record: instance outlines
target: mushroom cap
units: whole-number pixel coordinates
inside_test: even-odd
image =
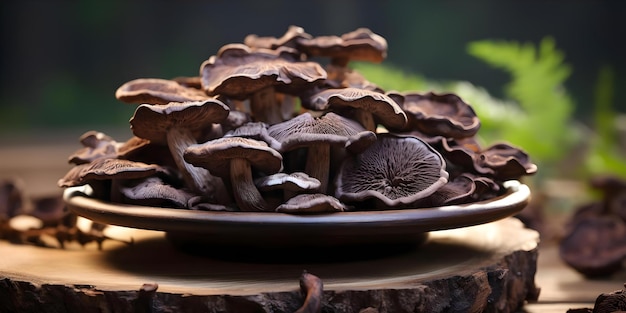
[[[378,134],[378,140],[364,152],[352,158],[347,158],[341,166],[337,175],[336,188],[336,197],[342,201],[357,202],[372,198],[380,199],[387,207],[398,207],[402,205],[410,204],[432,194],[447,182],[449,176],[445,169],[445,162],[439,153],[429,145],[416,137],[388,134]]]
[[[228,177],[230,172],[229,164],[231,159],[245,159],[249,161],[251,166],[264,173],[271,174],[282,171],[282,157],[280,153],[268,146],[265,142],[247,138],[239,137],[223,137],[200,144],[195,144],[188,147],[184,153],[184,160],[191,164],[208,169],[212,173],[221,177]]]
[[[341,212],[346,210],[346,206],[333,196],[318,193],[316,194],[303,194],[297,195],[287,201],[276,208],[276,212],[287,213],[318,213]]]
[[[280,147],[280,143],[275,139],[269,135],[268,130],[268,124],[261,122],[249,122],[226,133],[223,137],[240,137],[249,138],[266,142],[271,148],[278,150]]]
[[[140,78],[125,83],[117,89],[115,95],[117,99],[125,103],[138,104],[148,103],[151,104],[166,104],[170,102],[177,102],[200,101],[209,98],[204,91],[198,89],[185,86],[173,80],[154,78]]]
[[[502,180],[518,179],[522,176],[535,174],[537,170],[537,166],[531,162],[529,156],[521,149],[513,146],[507,143],[499,143],[491,146],[481,152],[476,159],[476,167],[487,168],[493,170],[493,176]]]
[[[368,132],[360,124],[355,121],[345,118],[337,114],[329,112],[315,119],[310,113],[306,112],[284,122],[272,125],[268,129],[268,133],[281,144],[279,151],[283,152],[316,143],[327,143],[335,145],[345,145],[353,136],[363,132]]]
[[[321,111],[334,107],[351,107],[369,112],[376,116],[379,122],[387,127],[396,129],[405,127],[407,120],[407,115],[397,103],[391,98],[385,94],[374,91],[363,89],[348,87],[349,88],[327,89],[322,91],[312,96],[308,101],[304,101],[303,105],[311,109]]]
[[[224,103],[214,98],[202,101],[182,102],[171,102],[165,105],[159,105],[143,104],[137,107],[133,116],[130,121],[132,131],[135,136],[146,139],[156,143],[167,143],[166,135],[169,129],[175,127],[186,128],[192,131],[201,131],[214,123],[218,123],[226,119],[229,113],[229,109]]]
[[[244,40],[244,44],[252,48],[256,48],[277,49],[278,47],[285,46],[293,48],[297,48],[297,41],[301,39],[310,39],[313,37],[311,35],[305,32],[303,28],[295,25],[290,25],[284,35],[279,38],[273,37],[260,37],[255,34],[250,34],[246,36]]]
[[[200,70],[203,88],[208,95],[224,95],[241,100],[246,99],[252,94],[267,87],[273,86],[277,91],[289,94],[297,94],[311,84],[320,84],[326,79],[327,75],[323,68],[318,63],[297,61],[290,53],[284,53],[285,49],[279,50],[262,50],[254,51],[250,48],[242,44],[230,44],[223,47],[218,53],[202,63]]]
[[[96,159],[104,157],[115,157],[118,149],[121,144],[117,142],[111,137],[101,132],[93,131],[87,131],[78,139],[84,147],[76,151],[68,157],[68,162],[77,165],[91,162]]]
[[[150,206],[157,206],[181,208],[186,208],[188,202],[194,195],[182,189],[177,188],[164,182],[161,178],[153,176],[141,180],[130,186],[124,186],[120,188],[120,192],[124,195],[126,203],[134,204],[138,204]]]
[[[381,36],[374,33],[369,28],[359,28],[351,32],[346,33],[341,36],[320,36],[309,39],[298,39],[298,48],[311,56],[318,56],[336,58],[346,58],[350,60],[367,61],[369,62],[380,63],[386,58],[388,45],[386,40]]]
[[[161,175],[167,177],[172,177],[175,175],[167,168],[159,165],[112,158],[101,158],[95,160],[90,163],[81,164],[70,169],[63,178],[58,181],[59,187],[69,187],[83,185],[88,183],[93,180],[129,179],[143,178],[148,176]]]
[[[303,172],[295,172],[291,173],[278,173],[256,179],[255,184],[259,190],[263,191],[280,190],[298,191],[311,190],[316,190],[320,188],[321,184],[319,180]]]
[[[480,128],[480,121],[472,107],[455,94],[436,94],[431,92],[424,94],[410,92],[406,93],[388,92],[387,95],[398,103],[407,114],[409,118],[409,124],[406,126],[410,129],[414,128],[427,135],[457,138],[462,138],[474,136]]]

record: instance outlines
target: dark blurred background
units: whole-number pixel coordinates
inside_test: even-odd
[[[489,39],[539,43],[546,35],[553,38],[573,70],[565,85],[576,102],[575,116],[585,122],[592,109],[593,89],[600,67],[609,66],[615,75],[615,109],[626,113],[626,97],[622,92],[626,84],[626,1],[421,1],[293,1],[281,0],[249,1],[46,1],[22,0],[1,2],[2,41],[0,108],[0,135],[5,138],[14,134],[36,135],[42,131],[77,129],[126,129],[135,106],[118,102],[114,96],[115,89],[128,80],[144,77],[171,78],[177,76],[196,76],[201,63],[225,44],[242,41],[247,34],[254,33],[263,36],[281,36],[289,25],[299,25],[312,35],[340,35],[360,27],[367,27],[386,38],[389,46],[387,63],[434,80],[465,80],[486,88],[493,96],[503,96],[503,85],[509,81],[509,74],[491,67],[467,53],[467,43],[477,40]]]

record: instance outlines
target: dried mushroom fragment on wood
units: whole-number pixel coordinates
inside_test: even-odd
[[[592,179],[591,186],[598,189],[603,193],[601,199],[579,206],[568,223],[565,236],[558,245],[561,258],[570,266],[584,275],[590,277],[607,276],[623,269],[623,263],[626,258],[626,222],[623,217],[625,203],[620,200],[626,192],[626,182],[616,177],[608,176],[599,176]]]
[[[410,205],[430,195],[447,183],[449,174],[445,171],[446,164],[440,154],[430,146],[418,138],[407,136],[400,136],[389,134],[379,134],[376,142],[361,154],[345,160],[337,176],[336,198],[348,203],[365,201],[369,199],[376,199],[379,208],[392,208]]]

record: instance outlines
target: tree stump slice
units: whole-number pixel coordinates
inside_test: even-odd
[[[324,283],[323,312],[514,312],[527,301],[537,300],[539,290],[535,285],[539,236],[537,232],[526,228],[514,217],[491,223],[450,230],[431,232],[423,245],[415,249],[380,257],[372,250],[370,259],[328,263],[255,263],[212,258],[188,254],[174,248],[161,232],[115,227],[108,228],[108,235],[121,240],[135,239],[131,245],[116,241],[106,241],[101,251],[91,244],[84,247],[71,245],[64,249],[46,248],[0,242],[0,307],[2,312],[294,312],[302,305],[304,297],[300,291],[298,279],[304,270],[319,277]]]

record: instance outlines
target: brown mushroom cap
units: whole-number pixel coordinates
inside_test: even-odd
[[[148,176],[161,175],[168,177],[174,174],[168,169],[159,165],[112,158],[100,158],[89,163],[78,165],[70,169],[63,178],[58,181],[59,187],[69,187],[83,185],[88,183],[92,180],[132,179],[148,177]]]
[[[476,159],[476,167],[487,168],[493,170],[493,176],[502,180],[518,179],[522,176],[535,174],[537,170],[537,166],[531,162],[529,156],[521,149],[513,146],[507,143],[498,143],[500,144],[495,144],[482,151]]]
[[[312,37],[310,34],[306,33],[302,27],[291,25],[285,33],[284,35],[279,38],[273,37],[260,37],[255,34],[250,34],[246,36],[244,40],[244,44],[252,48],[257,48],[276,49],[279,47],[285,46],[293,48],[297,48],[297,41],[301,39],[311,39]]]
[[[346,210],[346,206],[333,196],[318,193],[316,194],[301,194],[289,199],[286,203],[282,204],[276,208],[276,212],[296,214],[297,213],[318,213],[341,212]]]
[[[95,131],[89,131],[80,136],[79,140],[84,147],[76,151],[68,157],[68,162],[77,165],[91,162],[96,159],[104,157],[115,157],[117,151],[121,144],[117,142],[111,137],[101,132]]]
[[[313,117],[310,113],[306,112],[286,121],[278,124],[272,125],[268,128],[268,133],[281,144],[279,151],[283,152],[317,143],[325,143],[342,146],[349,141],[351,137],[360,133],[367,132],[360,124],[350,119],[341,116],[332,112],[329,112],[319,117]]]
[[[223,137],[200,144],[192,145],[185,150],[184,159],[193,165],[205,168],[216,175],[223,177],[229,177],[229,165],[231,159],[245,159],[256,169],[267,174],[272,174],[282,170],[282,157],[279,152],[269,147],[265,142],[247,138],[237,137]]]
[[[319,180],[302,172],[295,172],[291,173],[278,173],[255,179],[255,185],[262,191],[280,190],[295,191],[297,192],[302,191],[313,191],[318,189],[321,185]]]
[[[268,211],[273,208],[263,199],[253,182],[252,167],[264,173],[270,174],[282,171],[282,157],[279,152],[269,147],[265,142],[247,138],[237,137],[225,137],[203,143],[190,146],[185,150],[184,157],[186,161],[197,166],[203,167],[211,171],[215,174],[229,180],[235,200],[240,209],[244,211]]]
[[[166,105],[157,105],[143,104],[137,107],[133,116],[130,121],[132,132],[138,137],[146,139],[156,143],[167,143],[167,133],[173,128],[183,128],[192,131],[200,131],[208,127],[214,123],[218,123],[227,118],[229,112],[229,108],[219,100],[213,98],[202,101],[182,102],[171,102]]]
[[[351,107],[356,109],[363,113],[374,115],[378,121],[386,127],[395,129],[402,128],[407,124],[407,116],[400,106],[391,98],[384,94],[378,92],[362,89],[348,87],[350,88],[330,89],[324,90],[312,96],[309,101],[303,102],[303,106],[306,106],[311,109],[321,111],[334,107]],[[365,121],[360,121],[369,131],[374,131],[376,125],[366,125]]]
[[[124,186],[120,187],[120,191],[125,198],[125,203],[134,204],[139,204],[149,206],[169,207],[180,208],[186,208],[188,202],[194,195],[182,189],[177,188],[164,182],[161,178],[154,176],[144,178],[128,186]]]
[[[448,174],[445,170],[446,165],[440,154],[429,145],[416,137],[387,134],[378,134],[378,141],[362,153],[352,158],[346,159],[340,168],[337,178],[336,197],[342,201],[353,202],[363,201],[369,198],[375,198],[381,201],[388,207],[397,207],[413,203],[432,194],[447,182]]]
[[[301,62],[280,54],[280,52],[272,50],[254,51],[250,48],[242,44],[230,44],[225,46],[214,56],[203,62],[200,69],[203,89],[210,95],[223,95],[242,100],[247,98],[252,94],[267,87],[274,86],[278,91],[290,94],[297,93],[312,83],[321,83],[327,76],[325,70],[316,62]]]
[[[178,102],[201,101],[210,98],[200,89],[193,88],[182,85],[176,81],[156,78],[140,78],[125,83],[117,89],[115,95],[117,99],[125,103],[138,104],[148,103],[149,104],[166,104],[170,102]]]
[[[480,128],[480,122],[472,107],[455,94],[439,94],[431,93],[421,94],[412,92],[404,93],[390,92],[386,94],[398,103],[407,114],[409,118],[409,122],[406,126],[405,130],[416,129],[425,134],[433,136],[442,136],[446,138],[462,138],[474,136]]]
[[[385,39],[366,28],[359,28],[354,31],[344,34],[340,37],[336,36],[320,36],[309,39],[298,39],[298,49],[304,51],[307,55],[315,57],[317,56],[330,57],[333,63],[340,66],[346,66],[350,60],[364,61],[378,63],[382,62],[386,58],[387,50],[387,43]]]

